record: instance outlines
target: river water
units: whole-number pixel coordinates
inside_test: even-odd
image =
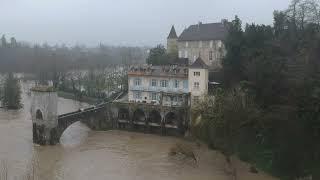
[[[6,111],[0,108],[0,180],[7,174],[7,179],[14,180],[25,180],[29,179],[46,180],[154,180],[220,180],[226,180],[231,178],[225,173],[225,161],[221,154],[203,147],[198,147],[194,142],[189,145],[196,148],[197,164],[194,160],[179,156],[173,157],[168,155],[169,149],[177,143],[187,143],[180,139],[173,137],[164,137],[156,135],[119,131],[110,131],[102,132],[92,131],[83,124],[78,122],[70,126],[63,134],[58,145],[41,147],[32,143],[32,125],[29,110],[31,97],[24,93],[23,98],[24,108],[17,111]],[[76,110],[87,105],[87,104],[61,98],[59,98],[58,108],[59,114]],[[244,175],[242,180],[264,179],[268,180],[269,176]],[[23,87],[24,91],[29,87]],[[247,167],[241,165],[242,169]],[[243,171],[247,173],[247,168]]]

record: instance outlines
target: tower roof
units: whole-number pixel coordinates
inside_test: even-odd
[[[167,38],[168,39],[177,39],[178,37],[175,30],[174,26],[173,25]]]
[[[190,66],[190,68],[199,69],[208,69],[208,67],[199,56],[194,63]]]

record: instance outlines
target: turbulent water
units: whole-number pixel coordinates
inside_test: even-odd
[[[31,96],[23,95],[24,109],[17,111],[6,111],[0,108],[0,179],[4,179],[17,180],[35,179],[44,180],[144,180],[193,180],[198,179],[205,180],[207,179],[224,180],[229,178],[225,171],[225,162],[223,156],[216,152],[207,150],[206,148],[197,148],[197,163],[192,159],[185,158],[180,156],[172,157],[168,156],[169,149],[177,143],[183,141],[178,138],[119,131],[114,131],[100,132],[92,131],[79,122],[72,125],[66,130],[60,140],[60,144],[55,146],[48,146],[42,147],[32,144],[32,125],[29,112]],[[58,110],[60,114],[78,109],[86,104],[60,98]],[[29,87],[23,87],[24,91]],[[251,178],[244,178],[244,180],[248,180]]]

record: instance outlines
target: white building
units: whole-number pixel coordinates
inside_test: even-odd
[[[188,80],[190,85],[189,86],[189,91],[191,94],[191,101],[192,103],[196,102],[203,97],[208,94],[208,83],[209,79],[208,66],[203,62],[201,58],[197,58],[195,62],[191,65],[189,67],[189,73]]]
[[[179,65],[161,66],[143,65],[145,66],[135,66],[131,67],[128,73],[128,98],[129,102],[159,104],[166,106],[175,106],[190,105],[190,101],[189,96],[191,95],[192,101],[196,101],[208,93],[208,67],[199,57],[192,65],[188,66]]]
[[[155,104],[159,104],[167,106],[179,106],[184,105],[189,103],[186,97],[189,96],[188,68],[187,66],[179,66],[175,65],[165,66],[160,66],[144,65],[142,66],[134,66],[129,69],[128,76],[128,98],[129,102],[146,103]]]

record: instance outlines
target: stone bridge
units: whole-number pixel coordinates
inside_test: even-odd
[[[155,133],[165,135],[183,135],[185,131],[188,127],[190,114],[188,107],[169,107],[158,105],[153,105],[141,103],[115,102],[106,102],[92,107],[61,115],[57,115],[57,103],[58,97],[56,92],[40,89],[33,89],[32,94],[32,99],[31,114],[33,125],[33,142],[42,145],[54,145],[58,143],[63,133],[69,126],[78,121],[83,123],[93,130],[103,130],[118,129],[142,132],[147,133]]]

